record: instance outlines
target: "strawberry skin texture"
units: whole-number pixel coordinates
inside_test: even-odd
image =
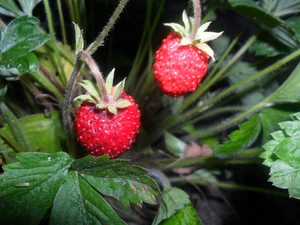
[[[206,52],[202,51],[192,44],[188,45],[180,46],[181,39],[182,39],[180,35],[175,32],[171,32],[162,42],[162,46],[158,49],[156,53],[156,57],[154,65],[154,75],[158,85],[162,92],[167,95],[172,97],[176,97],[190,92],[194,92],[206,73],[208,66],[209,57]]]
[[[135,141],[136,135],[137,135],[141,124],[140,121],[140,112],[132,97],[123,92],[120,97],[129,101],[134,104],[125,108],[119,109],[116,115],[111,113],[106,109],[98,109],[94,103],[84,101],[76,111],[76,117],[74,121],[74,128],[77,135],[77,139],[89,153],[95,156],[100,156],[107,153],[112,158],[116,157],[128,150]]]

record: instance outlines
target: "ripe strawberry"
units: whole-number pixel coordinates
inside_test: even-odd
[[[140,127],[140,112],[137,105],[132,97],[126,94],[123,90],[124,82],[119,83],[116,87],[112,87],[112,79],[114,71],[112,71],[106,81],[106,85],[108,98],[105,103],[104,98],[99,96],[99,90],[98,86],[92,84],[92,82],[87,80],[83,81],[82,86],[87,89],[90,95],[82,95],[77,97],[76,100],[79,99],[84,100],[80,107],[76,110],[76,117],[74,121],[74,128],[77,135],[77,139],[89,153],[95,156],[100,156],[107,153],[112,158],[116,157],[128,150],[135,141],[135,139]]]
[[[206,73],[208,66],[208,61],[211,56],[214,61],[214,52],[205,42],[212,40],[220,36],[222,32],[218,33],[210,32],[205,32],[211,22],[208,22],[199,27],[194,38],[191,35],[191,27],[193,27],[193,19],[189,18],[184,10],[183,17],[184,27],[174,23],[164,24],[171,27],[175,30],[169,34],[166,39],[163,40],[162,45],[157,51],[154,66],[154,75],[158,85],[164,94],[172,97],[176,97],[190,92],[194,92]]]

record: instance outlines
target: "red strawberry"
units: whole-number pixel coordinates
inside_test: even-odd
[[[94,85],[90,80],[84,80],[81,84],[88,92],[88,94],[79,96],[74,100],[81,99],[83,102],[80,107],[76,111],[76,116],[74,122],[74,128],[77,135],[77,139],[89,153],[95,156],[100,156],[107,153],[112,158],[116,157],[128,150],[135,141],[135,139],[140,127],[140,117],[141,115],[137,105],[132,97],[128,95],[123,91],[124,81],[112,88],[112,84],[114,69],[108,76],[106,80],[106,85]],[[105,92],[101,91],[100,86],[105,89]],[[98,83],[102,83],[98,79]]]
[[[164,94],[172,97],[176,97],[190,92],[194,92],[206,73],[208,67],[208,63],[210,56],[214,60],[213,51],[205,42],[212,40],[220,36],[223,33],[205,32],[211,22],[206,23],[199,27],[193,38],[191,34],[191,27],[193,27],[193,19],[188,19],[185,10],[183,13],[183,20],[185,27],[174,23],[164,24],[171,27],[176,31],[171,33],[163,40],[162,45],[156,53],[156,56],[154,66],[154,75],[158,85]]]
[[[113,114],[106,109],[101,109],[97,108],[96,104],[85,101],[81,104],[80,108],[76,110],[76,117],[74,121],[74,127],[77,134],[77,139],[91,155],[100,156],[104,154],[109,154],[111,158],[115,158],[130,148],[131,144],[135,142],[135,138],[140,127],[140,112],[136,103],[135,105],[133,98],[123,92],[120,97],[121,99],[125,99],[132,103],[133,105],[118,110],[117,114]]]

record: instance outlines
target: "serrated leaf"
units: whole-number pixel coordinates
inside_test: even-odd
[[[255,141],[259,134],[261,130],[261,126],[259,118],[257,114],[251,116],[247,121],[239,125],[240,129],[233,132],[229,135],[230,139],[230,141],[223,143],[225,144],[220,145],[213,149],[215,153],[216,154],[220,156],[224,156],[232,154],[245,149],[248,147]]]
[[[299,112],[290,116],[295,120],[281,123],[283,130],[276,131],[271,135],[277,140],[272,140],[268,142],[263,146],[266,151],[260,157],[265,159],[264,164],[270,167],[270,177],[269,181],[273,182],[274,185],[280,188],[288,189],[290,196],[296,198],[300,199],[300,187],[299,189],[300,181],[300,136],[297,127],[299,128]]]
[[[197,212],[192,205],[193,204],[187,204],[175,214],[168,219],[165,220],[160,223],[160,225],[202,225],[202,223],[197,214]]]
[[[164,137],[166,148],[169,152],[178,157],[183,157],[185,150],[187,146],[187,144],[179,139],[175,137],[175,136],[168,132],[165,132],[164,135]]]
[[[288,51],[286,47],[282,43],[278,41],[274,38],[266,33],[264,33],[260,35],[257,41],[250,46],[249,51],[257,56],[273,57],[281,54],[285,54],[289,52]]]
[[[298,94],[300,87],[300,63],[299,63],[292,73],[284,83],[272,94],[265,100],[271,104],[280,103],[292,103],[299,102],[300,100],[300,95]]]
[[[291,113],[295,112],[295,110],[299,109],[299,106],[298,106],[294,104],[289,104],[291,105],[278,106],[270,108],[265,109],[260,112],[259,115],[262,127],[263,133],[262,137],[262,141],[261,141],[263,144],[270,140],[271,136],[270,134],[276,130],[280,129],[280,127],[278,123],[289,119]]]
[[[33,225],[38,224],[44,215],[51,206],[57,192],[67,173],[70,164],[72,160],[68,154],[61,152],[53,154],[41,153],[19,153],[17,156],[19,162],[2,166],[5,173],[0,176],[0,224],[24,224]]]
[[[279,17],[280,16],[287,16],[287,15],[296,13],[300,11],[300,2],[297,0],[284,0],[286,1],[278,0],[263,0],[264,4],[263,5],[268,11]]]
[[[125,225],[126,223],[121,219],[118,216],[109,205],[102,197],[99,193],[94,190],[91,186],[74,171],[70,171],[66,177],[64,182],[61,186],[55,197],[50,218],[50,224],[57,225],[70,225],[74,224],[78,225],[95,224],[108,224]]]
[[[75,41],[76,39],[75,44],[76,42],[75,47],[76,54],[81,50],[83,50],[84,46],[84,42],[83,38],[82,31],[79,26],[76,23],[72,23],[74,24],[75,32]]]
[[[275,38],[285,45],[289,48],[295,50],[299,48],[299,41],[295,38],[295,34],[284,22],[262,8],[255,4],[255,2],[251,0],[229,0],[229,5],[234,10],[256,23],[264,29],[269,31],[273,36]]]
[[[166,190],[163,196],[159,209],[155,218],[152,224],[153,225],[157,225],[161,224],[164,220],[166,220],[170,218],[186,206],[186,205],[191,203],[189,197],[185,192],[178,188],[171,188],[167,190]]]
[[[151,178],[146,175],[146,170],[140,167],[128,165],[128,161],[122,160],[110,160],[107,154],[98,158],[87,156],[81,159],[74,161],[71,166],[75,170],[89,183],[97,190],[103,194],[109,196],[113,196],[120,200],[124,205],[129,206],[130,203],[137,204],[142,204],[142,202],[153,204],[156,202],[155,197],[159,195],[159,189],[156,183]]]

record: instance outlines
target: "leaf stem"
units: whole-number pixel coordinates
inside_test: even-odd
[[[16,117],[15,116],[4,103],[1,103],[0,106],[0,113],[4,119],[12,133],[14,138],[19,145],[23,148],[23,151],[29,152],[30,150],[30,148],[22,129]]]
[[[109,101],[108,94],[105,86],[105,82],[103,78],[102,74],[99,69],[96,63],[88,53],[83,50],[79,50],[81,51],[78,51],[78,55],[82,56],[89,67],[96,80],[98,87],[99,87],[100,95],[103,99],[102,100],[106,103],[110,102]]]
[[[192,182],[196,184],[205,185],[211,185],[216,186],[221,188],[230,189],[235,189],[247,191],[257,192],[267,194],[269,194],[281,196],[288,197],[288,194],[284,192],[275,191],[262,188],[248,186],[222,182],[217,181],[215,182],[203,180],[200,176],[199,179],[190,179],[187,177],[175,177],[169,179],[171,183],[186,182],[187,180]]]
[[[66,44],[67,44],[67,41],[66,32],[64,20],[63,13],[62,9],[61,0],[57,0],[57,4],[59,15],[60,22],[61,26],[62,35],[63,43]]]
[[[48,23],[49,31],[52,37],[51,41],[53,46],[55,57],[57,61],[60,71],[59,75],[60,73],[61,80],[64,86],[67,82],[67,81],[64,69],[62,63],[60,55],[57,47],[57,43],[55,37],[55,33],[53,25],[53,21],[52,18],[50,5],[48,0],[43,0],[44,5],[47,18]]]
[[[190,37],[193,41],[194,40],[196,36],[201,23],[201,4],[200,0],[192,0],[194,12],[194,22],[192,30]]]

